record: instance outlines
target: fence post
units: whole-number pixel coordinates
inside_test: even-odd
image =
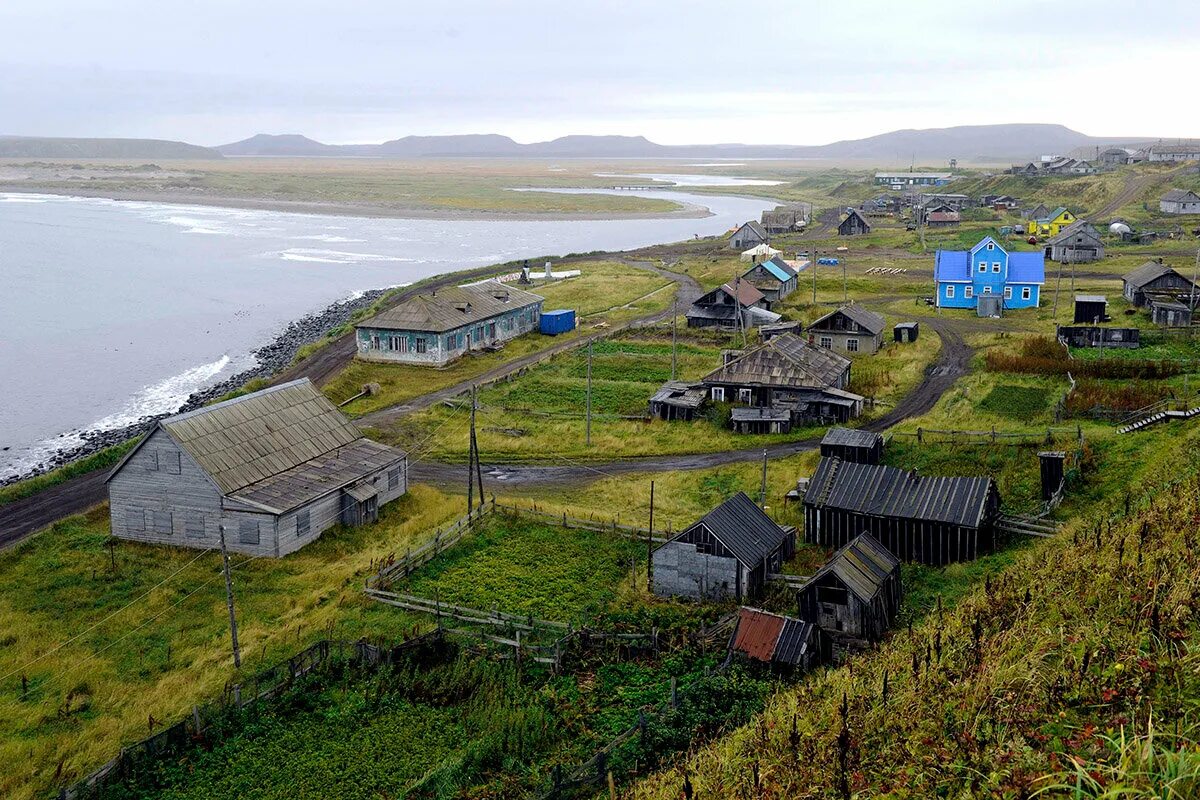
[[[673,675],[670,680],[670,707],[674,709],[678,708],[677,683],[677,678]]]
[[[917,440],[919,444],[923,444],[923,429],[919,426],[917,429]]]

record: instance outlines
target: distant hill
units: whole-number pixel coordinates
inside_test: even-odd
[[[965,162],[996,162],[1015,161],[1134,141],[1146,141],[1152,137],[1093,137],[1056,124],[1004,124],[917,130],[900,130],[861,139],[840,141],[818,146],[721,144],[681,145],[660,145],[640,136],[599,136],[569,135],[545,142],[522,144],[502,135],[490,134],[435,136],[409,136],[374,145],[328,145],[297,135],[274,136],[262,134],[215,149],[226,155],[293,156],[328,156],[345,155],[408,158],[455,157],[560,157],[639,158],[653,157],[708,158],[793,158],[854,159],[896,164],[944,162],[953,157]]]
[[[0,158],[123,159],[212,159],[221,158],[222,154],[214,149],[175,141],[151,139],[27,137],[21,136],[0,136]]]

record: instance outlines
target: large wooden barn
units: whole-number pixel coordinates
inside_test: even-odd
[[[113,536],[149,543],[208,549],[218,546],[222,527],[228,549],[244,553],[278,557],[299,549],[338,523],[357,525],[376,520],[380,506],[406,493],[408,460],[405,452],[367,439],[305,378],[162,420],[113,470],[107,480]]]
[[[766,584],[767,575],[779,571],[783,562],[793,554],[795,543],[795,530],[777,525],[744,493],[739,492],[654,551],[652,581],[654,594],[661,596],[679,596],[697,599],[752,598],[760,596]]]
[[[1134,306],[1145,306],[1151,296],[1166,295],[1178,298],[1191,293],[1195,287],[1191,281],[1172,268],[1158,261],[1149,261],[1123,276],[1123,296]]]
[[[901,560],[936,565],[973,559],[995,550],[1000,501],[994,480],[986,477],[928,477],[890,466],[848,463],[837,458],[821,458],[804,494],[805,542],[831,548],[841,548],[862,533],[869,533]]]
[[[893,622],[900,609],[902,597],[900,561],[869,534],[864,533],[856,537],[836,553],[797,593],[798,615],[803,619],[812,621],[831,634],[877,642]]]

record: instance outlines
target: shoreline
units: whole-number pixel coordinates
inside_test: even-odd
[[[34,194],[105,199],[122,202],[146,202],[176,205],[206,206],[302,214],[372,218],[462,221],[623,221],[673,219],[702,219],[714,215],[710,209],[700,205],[674,200],[669,201],[682,206],[676,210],[657,214],[618,212],[557,212],[544,214],[490,210],[462,210],[395,207],[379,204],[318,201],[296,201],[261,198],[231,197],[155,191],[90,189],[82,187],[35,186],[0,182],[0,193]],[[686,191],[685,187],[678,187],[677,191]],[[520,191],[539,191],[533,188]]]

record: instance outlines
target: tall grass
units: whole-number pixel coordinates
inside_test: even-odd
[[[991,371],[1049,375],[1065,375],[1069,373],[1077,378],[1081,377],[1115,379],[1162,379],[1182,373],[1182,368],[1179,364],[1165,360],[1134,360],[1123,358],[1085,359],[1068,360],[1066,356],[1066,350],[1051,337],[1034,336],[1026,338],[1022,344],[1020,353],[1015,354],[992,349],[985,354],[985,362]]]

